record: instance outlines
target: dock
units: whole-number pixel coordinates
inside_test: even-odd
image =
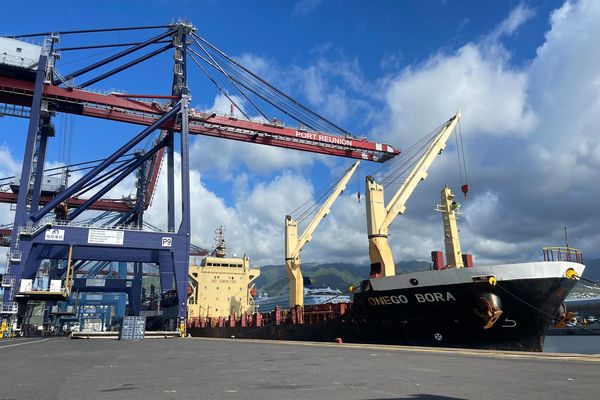
[[[600,369],[600,355],[503,352],[394,346],[226,339],[186,338],[163,340],[124,341],[110,340],[73,340],[66,338],[28,338],[24,339],[5,339],[0,342],[0,352],[4,365],[12,365],[0,374],[1,399],[103,399],[126,398],[130,400],[167,399],[344,399],[437,399],[590,399],[597,398]]]

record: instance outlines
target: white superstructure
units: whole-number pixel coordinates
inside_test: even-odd
[[[37,45],[9,38],[0,37],[0,66],[1,64],[28,69],[35,69],[39,60],[42,47]]]

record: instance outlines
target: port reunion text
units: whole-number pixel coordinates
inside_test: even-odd
[[[296,131],[296,137],[304,139],[312,140],[345,146],[352,146],[352,140],[341,137],[330,136],[321,134],[302,131]]]

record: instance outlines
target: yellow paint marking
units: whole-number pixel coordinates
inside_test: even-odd
[[[19,346],[30,344],[38,343],[41,342],[46,341],[50,338],[47,338],[43,339],[24,342],[11,344],[0,346],[0,349],[5,348]]]
[[[473,349],[449,348],[439,348],[412,346],[390,345],[364,344],[349,343],[341,344],[325,342],[292,341],[278,340],[247,339],[235,338],[234,340],[241,342],[253,343],[306,346],[321,347],[329,347],[355,349],[364,349],[388,351],[401,351],[440,354],[450,354],[472,356],[480,356],[505,359],[527,359],[538,360],[571,361],[600,362],[600,354],[594,354],[590,355],[584,354],[560,353],[543,353],[487,350]],[[216,338],[194,337],[191,339],[209,340],[231,341],[231,338]]]

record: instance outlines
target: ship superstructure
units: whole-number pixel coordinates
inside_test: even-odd
[[[212,317],[240,316],[246,314],[252,314],[255,310],[252,282],[260,276],[260,268],[251,266],[248,256],[230,258],[226,257],[226,244],[224,238],[224,230],[221,226],[216,232],[217,245],[211,256],[205,257],[199,266],[193,265],[189,266],[190,292],[188,299],[188,318],[194,319]]]

